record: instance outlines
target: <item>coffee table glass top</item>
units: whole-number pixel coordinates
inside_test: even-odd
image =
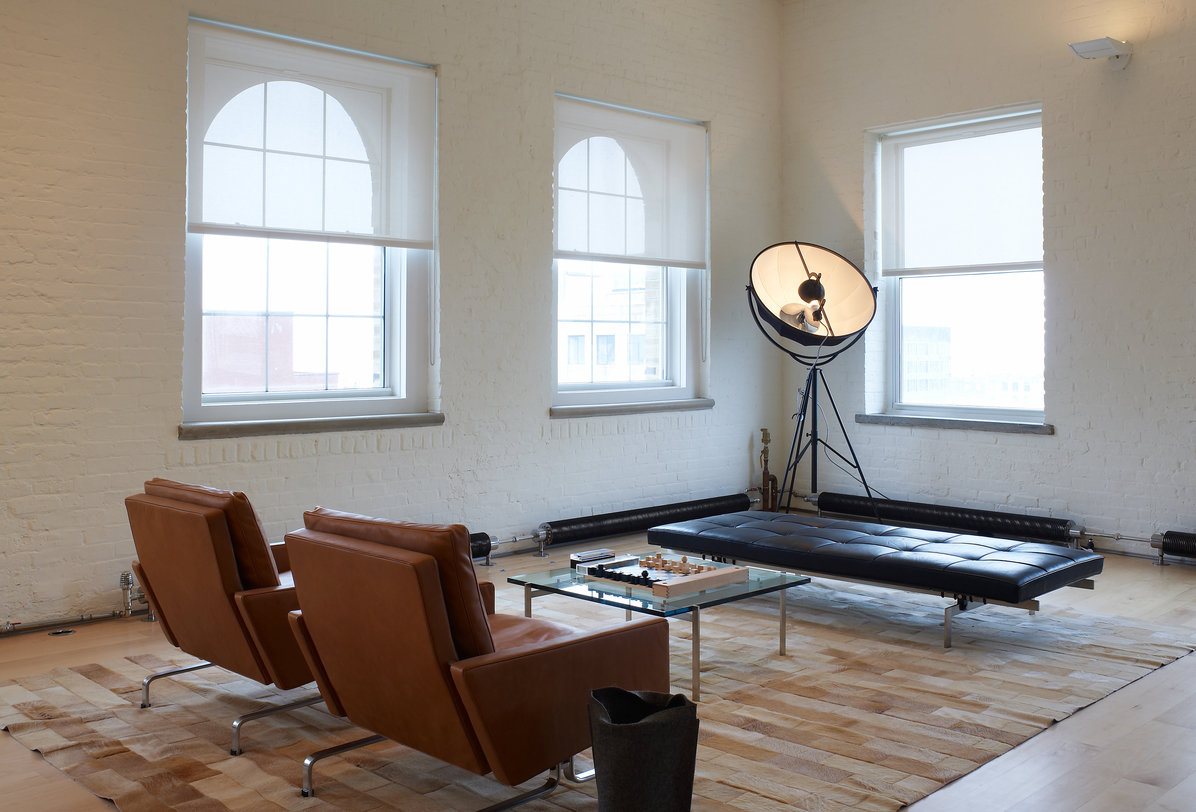
[[[508,576],[508,582],[545,593],[561,594],[597,603],[625,608],[636,612],[665,617],[681,614],[696,608],[706,608],[807,583],[809,578],[802,575],[747,566],[748,578],[744,581],[671,597],[655,596],[649,588],[590,578],[570,566],[540,572]],[[730,566],[702,560],[697,556],[690,556],[691,561],[713,566]]]

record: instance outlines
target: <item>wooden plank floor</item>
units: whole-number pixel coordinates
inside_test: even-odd
[[[913,812],[966,809],[970,812],[1110,812],[1132,809],[1154,812],[1196,809],[1196,653],[1163,668],[1086,709],[909,808]],[[1046,599],[1044,611],[1065,607],[1196,629],[1196,565],[1156,566],[1149,560],[1109,555],[1095,590],[1064,589]],[[44,672],[56,667],[116,659],[136,652],[168,655],[173,651],[155,624],[132,618],[77,625],[73,635],[52,637],[41,631],[0,638],[0,679]],[[113,806],[96,798],[6,735],[0,735],[0,807],[17,810],[111,810]],[[492,567],[478,566],[479,576],[497,583],[502,611],[521,612],[522,591],[505,585],[506,575],[564,565],[572,548],[563,548],[547,559],[527,553],[494,559]],[[600,543],[619,550],[645,549],[642,535]],[[770,766],[761,762],[755,775],[767,783]]]

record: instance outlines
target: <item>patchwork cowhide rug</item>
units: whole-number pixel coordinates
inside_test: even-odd
[[[991,606],[956,619],[954,649],[941,648],[942,600],[865,586],[816,583],[789,591],[788,655],[778,656],[776,598],[751,599],[703,613],[701,723],[694,809],[896,810],[932,792],[1093,702],[1191,651],[1193,633],[1067,611],[1035,615]],[[214,668],[154,683],[152,708],[140,709],[140,679],[176,664],[146,655],[0,682],[0,727],[98,796],[111,799],[120,810],[341,809],[473,810],[514,794],[514,790],[389,742],[322,761],[316,767],[316,798],[302,799],[298,790],[301,760],[312,751],[365,734],[316,707],[248,723],[242,731],[243,756],[229,756],[229,723],[236,715],[300,696],[304,691],[281,693]],[[620,621],[623,614],[563,598],[537,601],[536,615],[592,628]],[[524,808],[588,810],[596,807],[593,783],[561,790]],[[689,691],[689,623],[672,622],[673,690]]]

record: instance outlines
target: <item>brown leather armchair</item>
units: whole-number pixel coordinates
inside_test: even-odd
[[[125,502],[138,559],[131,564],[168,641],[204,663],[149,675],[142,683],[142,708],[150,707],[149,688],[154,680],[217,665],[258,682],[286,690],[310,683],[313,678],[288,624],[288,613],[298,606],[283,543],[268,545],[253,508],[244,494],[155,478],[145,483],[145,493],[127,497]],[[298,701],[243,715],[232,722],[231,754],[240,754],[240,729],[244,723],[274,713],[315,704],[322,698],[317,694]]]
[[[588,700],[591,689],[607,686],[656,691],[668,691],[668,625],[659,617],[587,633],[545,620],[493,613],[493,585],[476,581],[466,527],[399,523],[319,509],[305,514],[305,529],[285,536],[302,610],[289,617],[329,709],[376,735],[310,755],[303,765],[303,796],[312,795],[311,769],[319,759],[387,738],[481,775],[492,772],[496,780],[513,787],[547,770],[554,771],[544,785],[490,808],[502,810],[552,791],[574,755],[590,746]]]

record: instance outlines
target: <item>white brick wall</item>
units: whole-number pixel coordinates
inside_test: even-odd
[[[247,491],[273,537],[300,524],[302,510],[317,504],[404,519],[460,522],[497,535],[524,532],[547,520],[734,492],[754,480],[759,426],[784,434],[777,364],[747,316],[743,291],[750,257],[780,234],[779,6],[772,0],[525,0],[298,2],[287,0],[6,0],[0,19],[0,503],[0,622],[25,622],[118,608],[118,578],[134,554],[121,499],[156,474]],[[234,440],[179,442],[185,195],[185,57],[188,14],[440,65],[441,404],[447,423],[433,428]],[[558,90],[712,122],[710,395],[718,405],[707,412],[549,421],[552,97]]]
[[[763,342],[745,310],[746,265],[760,248],[782,238],[810,239],[864,262],[864,130],[872,126],[1037,99],[1044,108],[1047,290],[1047,419],[1058,431],[1048,438],[848,424],[871,483],[892,496],[1074,517],[1093,529],[1130,535],[1196,527],[1196,382],[1191,323],[1196,297],[1189,233],[1196,166],[1196,105],[1187,63],[1196,35],[1184,2],[1096,0],[903,0],[523,0],[365,0],[352,4],[279,0],[6,0],[0,20],[0,576],[0,624],[115,609],[132,550],[121,499],[156,474],[248,491],[273,537],[299,524],[302,509],[319,504],[399,518],[456,521],[499,535],[526,531],[546,520],[739,491],[754,480],[760,425],[773,431],[773,470],[781,469],[800,371]],[[441,65],[441,406],[448,419],[441,427],[239,440],[179,442],[185,155],[185,52],[187,13]],[[710,412],[549,421],[549,385],[552,105],[554,90],[712,121]],[[1136,54],[1124,73],[1073,58],[1065,43],[1106,35],[1133,40]],[[845,416],[864,409],[864,346],[827,368]],[[835,468],[820,469],[823,489],[851,487]],[[1127,279],[1140,303],[1126,306]]]
[[[809,0],[784,4],[784,64],[785,222],[796,236],[830,245],[864,262],[864,130],[872,127],[1018,102],[1042,101],[1044,122],[1045,250],[1047,297],[1046,419],[1057,428],[1054,436],[1029,436],[848,424],[871,484],[893,497],[1073,517],[1093,530],[1141,537],[1164,529],[1196,529],[1196,345],[1191,328],[1196,307],[1196,265],[1191,238],[1196,175],[1196,103],[1190,61],[1196,40],[1189,4],[1164,0],[1008,0],[1004,2],[916,0]],[[864,351],[855,350],[828,370],[840,408],[848,415],[864,410]],[[1066,44],[1108,35],[1133,42],[1135,54],[1124,72],[1073,57]],[[827,468],[823,490],[852,487],[834,468]],[[883,329],[869,334],[867,353],[879,352]],[[868,387],[881,385],[871,368]]]

